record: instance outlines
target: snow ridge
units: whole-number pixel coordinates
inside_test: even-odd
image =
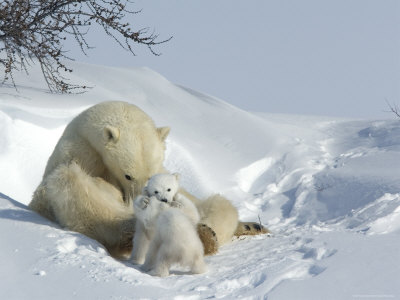
[[[354,299],[362,297],[400,297],[397,277],[400,267],[393,262],[400,259],[400,239],[400,122],[390,120],[344,120],[321,117],[251,113],[243,111],[215,98],[172,83],[148,68],[131,69],[113,68],[75,63],[74,80],[94,87],[86,93],[77,95],[48,94],[40,78],[40,70],[33,70],[30,77],[18,76],[18,92],[8,85],[0,86],[0,229],[3,241],[0,252],[2,267],[0,286],[0,299],[72,299],[235,299]],[[238,208],[241,220],[260,221],[272,231],[272,236],[239,237],[220,249],[217,255],[205,259],[211,270],[204,274],[191,276],[185,269],[174,268],[170,277],[163,279],[151,277],[129,263],[113,260],[100,244],[82,235],[64,230],[27,209],[32,193],[40,181],[47,159],[67,123],[79,112],[96,103],[108,100],[123,100],[138,105],[152,117],[158,126],[171,126],[172,130],[168,138],[165,165],[171,172],[181,172],[183,186],[201,198],[220,191]]]

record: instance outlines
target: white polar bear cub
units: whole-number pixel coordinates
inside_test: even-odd
[[[199,213],[193,203],[184,196],[177,193],[179,186],[179,174],[157,174],[152,177],[144,189],[143,195],[137,197],[134,202],[135,210],[135,214],[137,218],[136,230],[134,238],[133,263],[139,264],[144,262],[143,269],[153,275],[164,277],[169,275],[169,269],[171,265],[175,263],[189,267],[193,273],[203,273],[206,269],[204,261],[204,251],[203,246],[198,236],[196,226],[200,219]]]

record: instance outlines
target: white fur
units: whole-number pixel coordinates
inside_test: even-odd
[[[135,233],[133,243],[132,262],[136,264],[143,264],[150,242],[154,235],[155,225],[155,221],[160,213],[162,211],[168,207],[168,204],[160,201],[155,197],[149,197],[140,195],[135,199],[134,203],[134,207],[136,214],[136,220]]]
[[[51,199],[58,199],[52,203],[53,212],[60,225],[75,231],[80,232],[108,246],[108,250],[113,253],[114,249],[118,248],[121,237],[120,233],[126,230],[127,222],[125,221],[133,218],[133,208],[124,203],[121,192],[116,188],[102,179],[103,178],[89,176],[75,161],[70,164],[63,164],[59,166],[46,178],[47,196]],[[75,215],[77,219],[71,219],[70,215]]]
[[[141,264],[145,260],[143,267],[144,271],[150,271],[151,275],[163,276],[168,276],[170,267],[173,263],[177,263],[183,266],[188,266],[193,273],[200,273],[204,272],[206,268],[204,262],[204,251],[203,246],[198,236],[196,227],[200,219],[199,213],[193,203],[183,195],[175,194],[178,190],[179,186],[178,182],[179,176],[176,174],[158,174],[151,178],[144,190],[145,196],[138,196],[135,200],[134,204],[137,220],[135,238],[134,236],[133,263]]]
[[[202,273],[206,271],[206,267],[204,261],[204,253],[203,246],[199,238],[195,227],[188,217],[183,214],[178,208],[169,208],[161,213],[157,219],[155,227],[154,237],[151,241],[144,265],[142,270],[149,271],[153,275],[164,277],[169,275],[169,270],[172,264],[178,264],[189,267],[192,273]]]
[[[85,234],[101,242],[113,256],[120,258],[129,257],[131,253],[131,245],[134,228],[133,212],[131,202],[136,195],[140,194],[148,178],[155,174],[163,171],[164,150],[165,146],[164,141],[169,131],[168,127],[156,128],[151,118],[136,106],[122,102],[104,102],[88,109],[76,117],[69,123],[48,161],[42,181],[34,193],[32,200],[29,205],[31,209],[69,229]]]
[[[77,116],[68,125],[49,159],[41,182],[35,191],[29,207],[43,216],[68,228],[85,234],[101,242],[114,257],[122,258],[130,255],[132,238],[134,230],[130,201],[140,194],[149,177],[158,173],[167,172],[163,167],[165,140],[169,132],[169,127],[157,128],[151,118],[136,106],[123,102],[104,102],[91,107]],[[215,232],[219,246],[230,240],[238,225],[238,212],[228,200],[218,195],[202,201],[180,188],[179,194],[175,195],[183,194],[195,204],[201,216],[201,223],[207,225]],[[115,219],[120,219],[118,227],[114,224]],[[71,166],[72,161],[77,167]],[[69,208],[63,211],[63,207]]]
[[[148,182],[144,190],[144,194],[156,197],[160,201],[168,203],[172,202],[179,189],[179,174],[176,173],[172,174],[157,174],[151,177]]]

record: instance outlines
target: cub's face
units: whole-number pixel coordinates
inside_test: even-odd
[[[151,177],[148,182],[145,188],[145,194],[156,197],[160,201],[170,203],[172,202],[174,197],[178,191],[179,187],[179,174],[176,173],[172,174],[157,174]]]

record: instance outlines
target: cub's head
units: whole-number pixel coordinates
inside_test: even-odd
[[[155,196],[159,200],[163,202],[170,203],[172,202],[174,197],[178,191],[179,187],[179,179],[180,175],[177,173],[172,174],[157,174],[151,177],[148,182],[144,189],[144,193],[148,196]]]

